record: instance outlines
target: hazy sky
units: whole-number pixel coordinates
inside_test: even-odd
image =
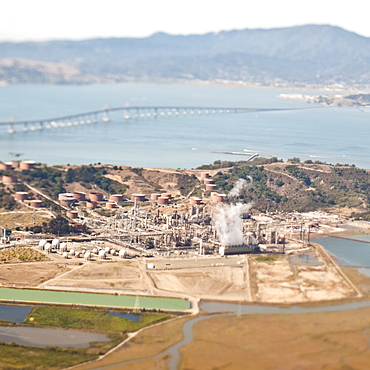
[[[306,24],[331,24],[370,38],[370,25],[367,0],[353,0],[344,2],[340,0],[196,0],[57,0],[4,0],[1,6],[0,19],[0,40],[21,41],[26,40],[81,39],[97,37],[144,37],[160,31],[172,34],[200,34],[234,29],[287,27]]]

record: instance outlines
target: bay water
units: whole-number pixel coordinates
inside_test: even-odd
[[[0,127],[0,161],[14,160],[13,153],[22,153],[17,159],[29,159],[48,164],[84,164],[99,163],[147,167],[192,168],[219,160],[244,160],[246,156],[221,153],[216,151],[242,152],[246,150],[267,157],[275,156],[284,160],[294,157],[336,163],[346,163],[370,169],[370,157],[368,149],[370,141],[370,109],[322,107],[300,101],[279,99],[279,94],[290,92],[285,90],[240,88],[236,87],[180,85],[121,84],[109,85],[96,84],[83,86],[57,85],[11,85],[0,88],[0,122],[13,117],[18,120],[43,119],[95,110],[107,105],[113,107],[128,104],[132,106],[169,106],[263,108],[308,108],[294,110],[208,115],[195,115],[184,117],[169,117],[154,119],[123,120],[122,112],[111,113],[111,122],[99,122],[88,125],[73,126],[23,132],[21,127],[15,126],[16,132],[12,134],[7,133],[6,126]]]

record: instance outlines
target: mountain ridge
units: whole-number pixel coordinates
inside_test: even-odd
[[[11,58],[30,61],[62,64],[78,70],[80,74],[79,81],[86,80],[80,76],[89,76],[94,80],[116,82],[176,79],[213,81],[217,79],[258,83],[265,85],[288,84],[324,84],[366,85],[370,83],[370,38],[331,25],[305,25],[303,26],[268,29],[251,29],[224,31],[199,35],[172,35],[160,32],[145,38],[98,38],[76,41],[65,40],[15,43],[7,42],[0,43],[0,59]],[[0,69],[0,79],[7,82],[7,76]]]

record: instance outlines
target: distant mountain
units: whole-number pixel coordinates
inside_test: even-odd
[[[63,83],[75,82],[118,81],[201,80],[212,81],[220,79],[224,80],[254,82],[268,85],[275,84],[333,84],[337,83],[350,85],[359,84],[370,84],[370,39],[336,27],[325,25],[306,25],[297,27],[264,30],[260,29],[231,31],[201,35],[179,36],[158,33],[146,38],[126,38],[94,39],[79,41],[52,41],[46,42],[0,43],[0,59],[8,59],[28,61],[29,75],[27,76],[26,68],[22,70],[23,78],[17,78],[16,73],[9,75],[0,62],[0,80],[11,82],[38,82],[31,63],[55,63],[75,72],[67,78],[57,78],[49,74],[44,74],[44,82]]]

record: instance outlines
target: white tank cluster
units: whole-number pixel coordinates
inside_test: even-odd
[[[77,246],[76,250],[76,244],[73,244],[74,248],[68,249],[68,245],[67,242],[62,242],[58,239],[53,239],[50,243],[46,240],[40,240],[39,245],[38,244],[39,249],[48,253],[56,253],[67,259],[70,258],[84,258],[84,260],[89,261],[93,258],[103,260],[108,258],[108,256],[113,257],[125,258],[127,255],[125,249],[119,249],[117,250],[108,246],[97,246],[96,243],[104,243],[99,241],[92,241],[93,247],[89,246],[83,245],[81,249]]]

